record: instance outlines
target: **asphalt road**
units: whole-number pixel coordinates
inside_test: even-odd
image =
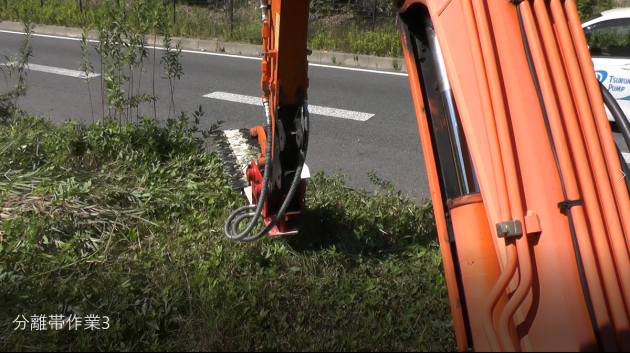
[[[367,70],[361,71],[310,65],[309,104],[318,106],[374,114],[366,122],[316,114],[311,115],[311,137],[307,161],[312,173],[323,171],[330,174],[341,171],[349,175],[351,185],[373,190],[375,186],[368,179],[367,172],[373,171],[380,177],[391,182],[399,189],[418,200],[430,195],[407,75]],[[218,120],[223,120],[222,130],[237,129],[261,125],[264,121],[263,108],[253,105],[203,97],[214,92],[260,97],[260,61],[251,58],[214,55],[209,53],[185,52],[181,60],[185,76],[175,81],[174,98],[176,112],[193,113],[201,105],[206,113],[201,128],[206,128]],[[28,75],[29,92],[19,102],[21,108],[35,114],[41,114],[58,123],[70,118],[91,122],[93,109],[97,117],[101,109],[100,87],[101,77],[90,79],[90,87],[80,78],[68,76],[68,71],[44,72],[31,70]],[[48,68],[78,70],[81,52],[78,40],[39,36],[32,39],[34,57],[29,62],[43,66],[45,71],[56,71]],[[159,61],[162,51],[158,50],[155,79],[156,94],[162,98],[157,106],[159,119],[164,120],[168,117],[170,98],[169,82],[163,76]],[[0,31],[0,49],[4,54],[17,52],[23,36]],[[142,92],[151,93],[152,79],[152,62],[140,81]],[[96,73],[100,73],[100,63],[96,51],[92,48],[90,55]],[[153,114],[153,106],[148,104],[141,108],[140,113]],[[137,70],[134,79],[138,88],[139,74]],[[615,140],[620,143],[622,138],[616,133]]]
[[[407,76],[370,71],[356,71],[315,66],[310,66],[309,71],[310,82],[309,95],[310,105],[374,114],[369,120],[361,121],[311,114],[311,137],[307,162],[312,174],[323,170],[329,174],[342,171],[350,176],[350,184],[372,190],[376,187],[368,179],[367,172],[372,170],[380,177],[391,182],[398,188],[418,198],[429,195],[429,191],[414,110]],[[186,52],[181,59],[184,76],[175,82],[174,98],[176,111],[193,112],[201,105],[206,113],[201,127],[207,127],[218,120],[223,120],[222,130],[247,128],[265,123],[263,108],[252,105],[202,97],[213,92],[221,92],[260,97],[260,60]],[[20,106],[31,113],[42,114],[55,122],[71,119],[91,121],[92,115],[87,84],[79,78],[52,73],[31,70],[28,75],[29,92],[20,101]],[[29,63],[70,70],[78,70],[81,53],[80,43],[75,40],[35,36],[32,41],[34,55]],[[158,119],[166,119],[170,101],[168,80],[162,77],[159,61],[162,51],[157,49],[156,92],[162,99],[158,105]],[[0,32],[0,49],[5,53],[18,51],[23,35]],[[101,109],[100,88],[100,76],[89,80],[93,107],[97,115]],[[152,62],[142,76],[142,91],[150,94],[152,82]],[[100,73],[100,64],[96,50],[91,50],[94,72]],[[140,112],[153,113],[153,106],[148,104]],[[136,88],[139,77],[136,71]]]

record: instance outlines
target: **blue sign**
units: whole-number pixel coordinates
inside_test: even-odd
[[[595,71],[597,79],[602,83],[607,79],[608,75],[608,74],[606,71],[602,70],[597,70],[599,71]]]

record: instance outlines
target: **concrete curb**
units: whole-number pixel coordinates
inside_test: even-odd
[[[314,50],[308,58],[309,62],[313,63],[370,69],[406,73],[406,66],[404,58],[391,58],[335,52],[318,51]],[[248,56],[261,56],[262,52],[262,46],[258,45],[230,42],[226,42],[215,40],[204,40],[173,37],[173,44],[182,39],[182,49],[206,52],[217,52],[229,54]],[[83,29],[58,26],[44,25],[36,25],[34,29],[34,33],[47,35],[52,35],[64,37],[82,38]],[[18,22],[0,21],[0,30],[23,32],[23,24]],[[157,46],[160,46],[162,42],[162,37],[158,36],[156,41],[154,36],[147,36],[147,41],[150,46],[153,46],[155,40]],[[90,40],[98,40],[98,32],[94,30],[90,30],[88,36]]]

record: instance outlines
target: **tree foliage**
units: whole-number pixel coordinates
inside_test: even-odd
[[[576,0],[578,11],[582,20],[597,14],[601,12],[615,7],[619,7],[623,6],[624,1],[614,0]],[[630,5],[630,1],[629,3],[626,5]]]

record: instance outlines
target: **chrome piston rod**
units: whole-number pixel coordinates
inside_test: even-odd
[[[460,191],[463,196],[471,192],[466,175],[466,171],[459,133],[457,120],[458,116],[456,111],[452,89],[448,77],[440,46],[431,21],[428,17],[427,19],[427,35],[429,42],[429,46],[432,52],[435,61],[437,65],[438,85],[442,98],[446,114],[447,114],[448,127],[456,163],[455,164],[458,176],[460,187]]]
[[[268,13],[267,15],[268,9],[267,4],[267,0],[260,0],[260,7],[262,20],[263,22],[268,19]]]

